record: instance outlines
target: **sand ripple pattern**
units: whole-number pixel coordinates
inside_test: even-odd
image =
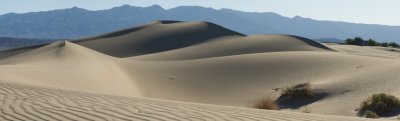
[[[276,111],[259,110],[242,108],[190,103],[178,102],[152,99],[121,97],[86,93],[30,86],[0,82],[0,121],[28,121],[32,120],[39,121],[63,121],[67,120],[92,121],[174,121],[178,120],[187,121],[347,121],[368,120],[363,118],[333,116]]]

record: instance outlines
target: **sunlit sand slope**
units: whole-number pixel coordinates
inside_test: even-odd
[[[189,103],[165,101],[160,100],[137,98],[132,98],[112,96],[100,95],[78,92],[69,91],[22,85],[0,82],[0,120],[7,121],[26,120],[24,121],[36,120],[40,121],[47,120],[77,120],[82,121],[86,120],[97,121],[126,121],[141,120],[162,121],[171,120],[194,121],[210,120],[223,121],[257,121],[261,120],[266,121],[284,121],[288,120],[305,121],[364,121],[367,119],[358,118],[310,114],[306,114],[278,111],[274,111],[256,110],[240,108],[210,105]]]

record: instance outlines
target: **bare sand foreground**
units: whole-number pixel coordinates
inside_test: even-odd
[[[262,35],[246,36],[211,23],[201,22],[185,22],[163,21],[70,42],[61,41],[46,45],[35,46],[11,50],[0,53],[0,78],[1,120],[156,120],[313,120],[341,121],[350,120],[368,120],[364,118],[356,118],[356,110],[362,101],[373,94],[382,92],[394,95],[400,96],[400,90],[397,85],[400,85],[400,53],[384,48],[375,48],[344,45],[326,45],[301,37],[285,35]],[[245,108],[250,106],[258,99],[268,97],[276,98],[280,93],[272,89],[289,86],[307,82],[311,83],[312,87],[324,93],[324,96],[316,100],[286,107],[281,111],[271,111]],[[297,113],[306,108],[310,109],[313,114]]]

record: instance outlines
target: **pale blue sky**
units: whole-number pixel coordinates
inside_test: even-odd
[[[322,20],[331,20],[361,23],[395,25],[400,25],[400,0],[0,0],[0,14],[12,12],[20,13],[36,11],[43,11],[56,9],[69,8],[75,6],[91,10],[107,9],[125,4],[128,4],[134,6],[149,6],[155,4],[161,5],[162,7],[167,9],[183,5],[211,7],[216,9],[227,8],[244,11],[257,12],[274,12],[285,16],[292,17],[298,15],[304,17]]]

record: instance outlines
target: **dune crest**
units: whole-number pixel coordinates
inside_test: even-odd
[[[59,41],[48,45],[9,57],[0,61],[0,70],[1,80],[10,81],[14,81],[20,83],[26,83],[30,84],[65,89],[97,93],[120,95],[139,95],[138,89],[136,91],[135,85],[120,67],[118,64],[119,60],[116,58],[94,51],[73,43],[65,41]]]
[[[218,38],[212,41],[183,48],[163,52],[132,57],[132,59],[149,60],[181,60],[196,59],[216,57],[229,56],[245,54],[259,53],[276,52],[299,51],[333,51],[333,50],[318,42],[304,38],[295,37],[287,35],[252,35],[254,36],[234,37],[230,37]]]
[[[90,38],[75,40],[73,41],[81,45],[106,54],[117,57],[130,57],[134,56],[154,53],[176,49],[185,47],[197,44],[206,42],[213,39],[228,36],[244,36],[244,35],[211,23],[205,22],[193,22],[161,21],[157,21],[150,24],[138,27],[130,28]]]

